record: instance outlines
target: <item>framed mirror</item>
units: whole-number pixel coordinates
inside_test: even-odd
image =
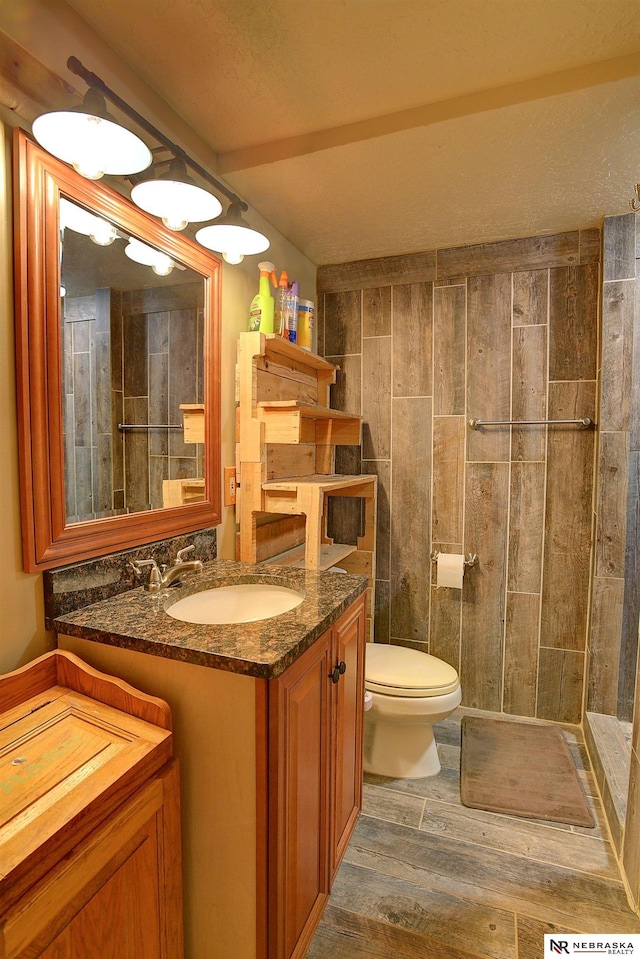
[[[23,131],[15,131],[15,212],[16,344],[24,570],[32,572],[220,523],[220,396],[219,343],[221,262],[186,236],[169,230],[109,186],[85,179],[38,147]]]

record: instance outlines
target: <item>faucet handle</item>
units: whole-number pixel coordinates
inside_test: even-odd
[[[145,590],[154,592],[159,590],[161,582],[161,574],[156,562],[153,558],[148,560],[143,560],[131,561],[130,565],[138,577],[142,577],[142,571],[144,567],[150,566],[151,568],[148,582],[144,586]]]
[[[196,545],[192,544],[185,547],[178,551],[176,558],[176,564],[180,564],[184,562],[184,556],[188,553],[194,550]]]

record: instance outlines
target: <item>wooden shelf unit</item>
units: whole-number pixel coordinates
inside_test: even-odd
[[[321,445],[359,445],[361,436],[361,419],[347,413],[326,408],[309,406],[292,400],[261,402],[257,404],[257,419],[265,423],[265,442],[270,443],[309,443]]]
[[[237,507],[239,522],[237,559],[248,562],[270,562],[322,571],[338,564],[349,572],[365,573],[369,580],[369,615],[372,619],[375,572],[375,543],[377,476],[335,474],[335,445],[361,445],[361,417],[329,408],[329,388],[335,381],[338,367],[276,335],[258,333],[241,333],[238,346],[237,392],[238,409],[237,430]],[[364,531],[356,545],[336,544],[327,534],[327,503],[329,496],[358,497],[364,501]]]
[[[205,409],[204,404],[181,404],[179,407],[183,414],[183,430],[185,443],[205,443]]]

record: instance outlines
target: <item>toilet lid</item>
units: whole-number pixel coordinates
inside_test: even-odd
[[[406,697],[425,697],[442,695],[455,691],[459,685],[459,678],[455,668],[429,654],[410,648],[378,643],[366,643],[365,687],[371,691]]]

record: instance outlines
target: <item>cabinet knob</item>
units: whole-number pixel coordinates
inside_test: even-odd
[[[344,661],[340,661],[334,668],[329,675],[333,683],[336,684],[339,682],[340,676],[346,672],[347,666]]]

